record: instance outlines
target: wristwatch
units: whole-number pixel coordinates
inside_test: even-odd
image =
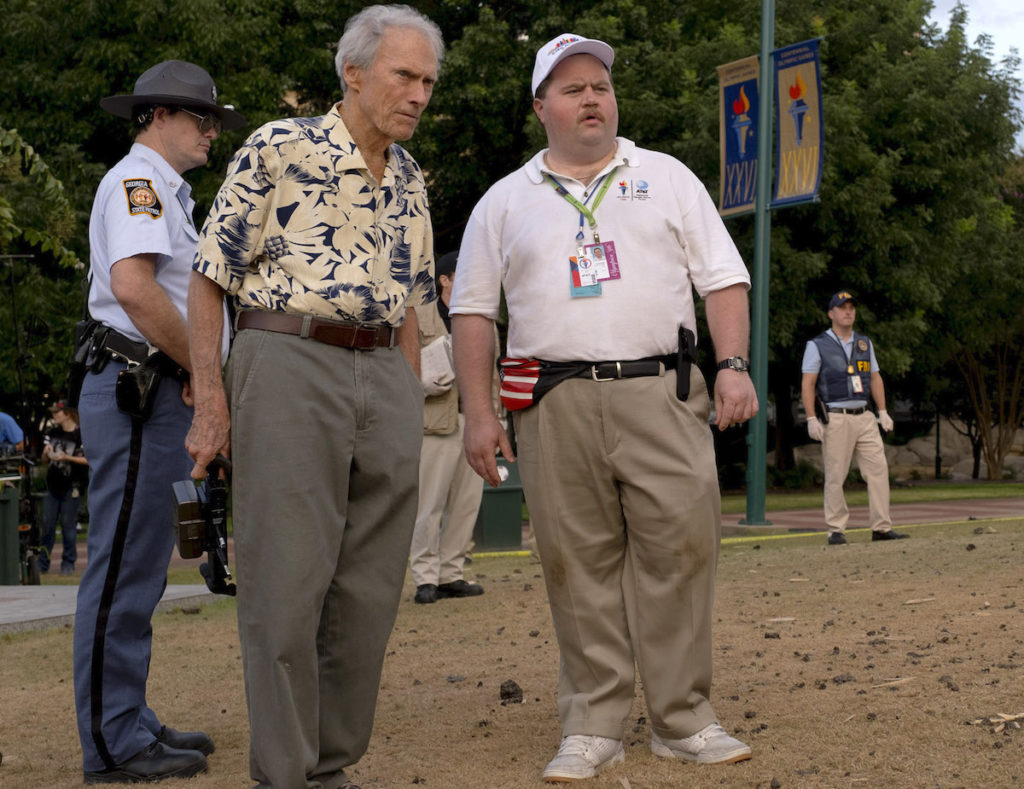
[[[750,361],[740,356],[732,356],[719,362],[717,366],[717,370],[731,369],[740,372],[748,372],[750,367]]]

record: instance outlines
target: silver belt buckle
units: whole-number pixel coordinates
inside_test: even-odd
[[[598,374],[598,365],[591,365],[591,378],[596,382],[605,382],[623,378],[622,377],[621,361],[615,361],[616,369],[616,375],[609,377],[600,377]]]

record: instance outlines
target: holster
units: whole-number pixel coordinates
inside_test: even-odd
[[[77,408],[79,403],[82,385],[89,368],[89,357],[91,353],[96,328],[101,325],[96,321],[88,317],[76,323],[74,341],[74,349],[66,382],[67,404],[72,408]]]
[[[829,424],[829,414],[825,402],[820,394],[816,394],[814,400],[814,407],[815,415],[822,424]]]
[[[678,332],[678,343],[676,368],[677,382],[676,388],[677,398],[682,402],[687,401],[690,391],[690,378],[691,366],[696,360],[695,336],[692,331],[680,325]]]
[[[130,366],[119,372],[115,386],[115,399],[119,410],[134,419],[145,421],[151,416],[161,376],[159,354],[154,354],[139,364]]]

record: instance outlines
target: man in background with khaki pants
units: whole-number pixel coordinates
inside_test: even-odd
[[[893,422],[886,410],[884,387],[871,340],[853,330],[856,313],[856,302],[852,294],[844,290],[833,295],[829,303],[828,313],[832,327],[808,342],[802,364],[802,402],[808,418],[808,434],[813,440],[822,442],[824,473],[824,506],[829,545],[846,544],[845,531],[849,518],[843,487],[853,456],[857,457],[859,470],[868,484],[872,541],[906,538],[908,534],[893,532],[889,508],[888,467],[874,415],[867,406],[869,394],[878,408],[878,422],[886,432],[893,430]],[[824,402],[823,420],[815,415],[815,394]]]

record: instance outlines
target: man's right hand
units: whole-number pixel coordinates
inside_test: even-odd
[[[221,390],[219,398],[196,404],[192,424],[185,443],[186,449],[196,463],[189,475],[194,479],[204,479],[207,475],[207,467],[218,453],[230,458],[230,418],[225,396]]]
[[[495,450],[500,449],[502,455],[508,462],[515,462],[515,457],[507,433],[497,418],[491,415],[474,420],[467,415],[464,436],[464,447],[467,461],[474,471],[493,487],[498,487],[501,483],[496,460]]]
[[[815,441],[822,441],[824,436],[824,427],[818,418],[813,416],[808,418],[807,423],[808,434],[811,439]]]

